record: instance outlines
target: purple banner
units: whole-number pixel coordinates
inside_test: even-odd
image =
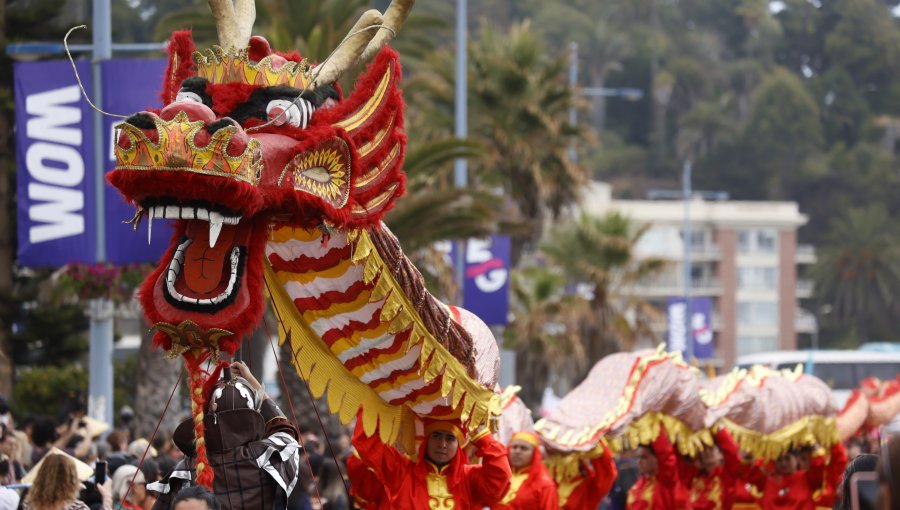
[[[691,297],[691,332],[693,352],[693,357],[699,359],[710,359],[714,357],[714,349],[712,323],[712,303],[709,297]],[[667,319],[668,327],[667,342],[669,351],[679,351],[686,354],[688,340],[686,316],[688,312],[685,299],[681,297],[672,297],[667,300]]]
[[[166,65],[166,60],[117,59],[101,63],[101,72],[104,94],[103,109],[108,112],[126,115],[151,108],[161,108],[160,94]],[[153,226],[153,236],[149,247],[147,241],[147,217],[141,223],[141,233],[134,232],[133,226],[122,223],[135,215],[135,207],[123,200],[118,191],[107,183],[105,187],[106,211],[105,218],[107,245],[107,260],[116,264],[148,262],[157,262],[171,239],[172,231],[167,222],[157,220]],[[124,119],[105,117],[104,144],[107,159],[105,171],[111,170],[115,165],[113,127]]]
[[[92,262],[95,256],[94,213],[92,111],[84,101],[71,66],[67,60],[35,63],[16,63],[14,67],[17,154],[18,260],[25,266],[59,266],[71,261]],[[89,62],[79,61],[76,66],[87,90],[91,90],[91,70]]]
[[[509,236],[495,235],[488,239],[470,239],[466,241],[465,262],[464,308],[474,313],[488,325],[506,325],[509,305],[509,272],[511,252],[511,242]]]
[[[70,64],[66,60],[15,64],[14,70],[17,140],[18,262],[26,267],[58,267],[71,262],[92,262],[97,260],[96,246],[95,185],[97,177],[94,152],[93,112],[83,98]],[[165,64],[162,60],[122,60],[102,63],[101,70],[104,100],[101,107],[107,111],[127,115],[159,103],[158,95]],[[120,223],[134,215],[134,209],[123,202],[116,192],[107,184],[105,191],[107,210],[105,216],[108,261],[119,263],[157,261],[171,235],[161,227],[157,240],[149,247],[140,244],[130,227]],[[77,61],[76,67],[86,90],[92,92],[92,73],[89,61]],[[112,125],[122,120],[105,118],[104,142],[105,153],[112,157]],[[104,173],[113,166],[113,161],[104,161]]]

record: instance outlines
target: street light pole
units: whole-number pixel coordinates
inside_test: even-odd
[[[88,312],[89,320],[89,386],[88,413],[92,418],[111,424],[113,423],[113,378],[112,365],[113,343],[113,304],[108,298],[97,298],[90,301]],[[94,164],[95,236],[96,240],[95,262],[104,262],[106,258],[104,175],[107,161],[107,157],[104,149],[104,120],[101,114],[95,110],[93,117],[94,141]],[[110,0],[93,0],[93,53],[92,74],[94,99],[102,109],[102,87],[101,62],[111,58],[111,11]]]
[[[692,234],[691,227],[690,208],[692,197],[691,175],[692,167],[691,161],[687,160],[683,164],[682,181],[682,195],[684,203],[684,223],[683,227],[684,235],[683,243],[684,261],[684,275],[683,290],[685,302],[685,327],[686,337],[685,356],[689,364],[694,356],[694,338],[692,318],[691,287],[692,283],[691,240]]]
[[[455,135],[457,139],[462,140],[467,139],[467,0],[457,0],[456,35],[455,114]],[[462,306],[463,302],[465,279],[465,256],[466,242],[461,239],[456,241],[455,262],[455,278],[459,291],[457,304]],[[464,188],[468,185],[467,162],[465,158],[457,158],[454,162],[454,187],[459,188]]]
[[[569,72],[568,77],[570,89],[574,92],[577,85],[579,69],[578,68],[578,44],[572,41],[569,46],[570,52]],[[574,99],[568,111],[568,121],[571,127],[577,126],[577,111]],[[569,145],[568,151],[570,161],[577,164],[577,154],[574,136]]]

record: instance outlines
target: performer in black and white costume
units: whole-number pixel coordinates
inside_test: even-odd
[[[224,510],[269,510],[286,508],[288,499],[298,483],[300,448],[297,429],[284,415],[277,405],[266,395],[263,387],[242,362],[235,362],[231,366],[234,376],[226,369],[223,378],[219,380],[208,400],[209,404],[204,420],[207,455],[214,472],[213,492]],[[180,489],[194,484],[195,476],[194,467],[195,457],[193,424],[190,419],[178,425],[174,435],[174,442],[186,456],[161,482],[148,485],[147,489],[159,492],[160,496],[153,508],[157,510],[172,510],[174,499]]]

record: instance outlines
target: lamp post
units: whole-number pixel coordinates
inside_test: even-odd
[[[88,315],[90,320],[89,331],[90,346],[89,351],[89,388],[88,413],[90,417],[111,424],[113,423],[113,379],[112,364],[113,342],[113,304],[109,299],[97,298],[89,303]],[[104,175],[107,159],[103,142],[104,122],[102,115],[95,110],[93,118],[95,171],[94,192],[96,223],[95,231],[96,243],[95,262],[106,262]],[[111,13],[110,0],[93,0],[93,54],[92,71],[94,100],[102,107],[102,89],[101,62],[111,58]]]
[[[456,58],[455,81],[455,137],[463,141],[468,136],[467,131],[467,0],[457,0],[456,25]],[[457,305],[462,306],[463,302],[465,279],[465,256],[466,242],[461,239],[456,241],[456,247],[454,264],[455,270],[455,278],[459,291]],[[467,162],[464,158],[457,158],[454,162],[454,187],[459,188],[464,188],[468,185]]]
[[[629,87],[618,88],[596,87],[584,87],[579,90],[580,96],[597,97],[621,97],[631,101],[636,101],[642,98],[644,93],[641,89]],[[569,58],[568,83],[572,91],[576,89],[578,82],[579,69],[578,62],[578,44],[575,42],[570,42],[569,49]],[[577,125],[577,110],[574,104],[569,108],[568,115],[568,121],[571,126]],[[569,145],[568,152],[569,158],[573,163],[577,163],[577,154],[574,140]]]
[[[683,234],[684,272],[683,292],[685,301],[685,327],[686,337],[685,356],[689,364],[694,356],[694,339],[692,319],[691,287],[692,283],[691,240],[692,236],[690,212],[690,208],[692,197],[692,164],[690,160],[686,160],[683,165],[682,178],[682,194],[684,205]]]

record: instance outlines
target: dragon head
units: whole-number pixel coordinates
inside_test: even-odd
[[[157,343],[176,352],[199,347],[232,353],[261,317],[265,244],[273,222],[305,228],[362,228],[379,222],[405,188],[401,168],[405,145],[398,57],[370,27],[383,26],[379,11],[366,12],[336,52],[321,65],[314,66],[298,56],[274,52],[263,37],[251,37],[245,46],[218,47],[197,53],[189,32],[175,33],[169,46],[169,63],[163,86],[163,109],[136,113],[117,127],[116,166],[106,177],[138,211],[136,219],[147,218],[149,236],[154,218],[173,221],[175,234],[157,269],[144,283],[139,294],[146,315],[158,329]],[[346,99],[335,82],[346,68],[377,55]]]

